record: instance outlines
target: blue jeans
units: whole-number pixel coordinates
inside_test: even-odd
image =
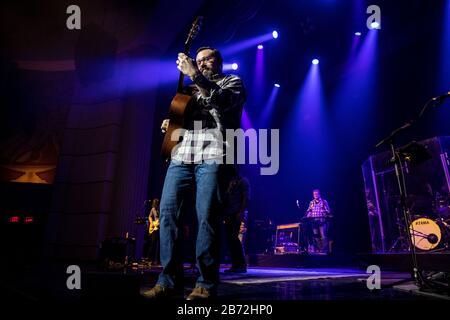
[[[165,180],[160,205],[160,256],[163,269],[157,283],[163,286],[173,288],[180,287],[183,275],[182,253],[180,251],[180,228],[180,214],[185,195],[195,184],[196,196],[195,204],[198,223],[198,231],[196,245],[196,262],[200,275],[195,285],[209,289],[215,289],[219,282],[219,253],[218,236],[219,225],[221,196],[220,179],[221,165],[214,163],[188,164],[172,161],[168,169]]]

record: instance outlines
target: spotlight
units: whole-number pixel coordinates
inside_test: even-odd
[[[361,32],[355,32],[356,37],[357,36],[361,36]]]
[[[256,47],[261,50],[262,48],[263,50],[263,45],[261,44],[260,44]]]
[[[313,59],[312,62],[312,64],[316,65],[319,64],[319,60],[317,59]]]
[[[233,70],[237,70],[238,68],[238,64],[237,63],[233,63],[231,67]]]
[[[370,24],[370,25],[372,29],[378,29],[380,25],[378,22],[375,21]]]
[[[280,88],[280,84],[276,83],[273,85],[278,88]]]
[[[272,33],[273,38],[276,39],[278,38],[278,33],[275,29]]]

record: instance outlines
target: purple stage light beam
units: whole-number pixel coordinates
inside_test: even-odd
[[[94,92],[92,97],[104,99],[110,98],[119,95],[124,92],[132,93],[154,89],[160,86],[167,85],[173,85],[175,89],[178,78],[179,72],[176,66],[175,60],[165,60],[137,59],[130,57],[116,60],[113,76],[107,80],[108,85],[101,86]]]
[[[179,70],[177,69],[175,61],[163,61],[141,60],[129,60],[125,68],[120,71],[120,76],[127,79],[127,85],[128,89],[133,91],[150,89],[162,85],[173,83],[175,84],[178,79],[179,74]]]
[[[268,101],[267,102],[264,107],[259,121],[259,126],[262,128],[267,128],[269,123],[269,119],[273,112],[273,111],[275,104],[276,99],[279,91],[280,86],[277,82],[273,87]]]
[[[350,61],[345,72],[340,85],[336,91],[336,95],[333,99],[333,104],[332,109],[334,113],[333,120],[337,127],[345,128],[348,137],[353,145],[358,146],[365,144],[367,138],[374,128],[375,124],[374,118],[377,112],[375,108],[378,96],[377,93],[377,42],[379,30],[368,30],[354,59]]]
[[[356,32],[354,36],[352,41],[352,45],[350,51],[349,57],[348,59],[348,63],[352,63],[355,58],[358,46],[361,40],[361,34],[360,32]]]
[[[225,47],[220,50],[223,56],[226,57],[249,48],[252,47],[262,44],[267,41],[272,40],[274,39],[272,33],[272,32],[266,34],[257,36],[252,38],[235,43],[227,47]]]
[[[253,82],[252,93],[252,99],[257,106],[261,105],[262,101],[262,94],[264,91],[264,50],[258,49],[256,51],[255,62],[255,66]]]
[[[241,126],[243,130],[248,130],[246,129],[254,128],[250,119],[250,118],[247,113],[244,106],[244,108],[242,113],[241,122]]]
[[[311,135],[311,139],[317,139],[323,121],[322,117],[323,99],[323,95],[320,74],[320,68],[318,64],[313,63],[310,67],[309,71],[299,95],[296,106],[298,115],[294,118],[298,121],[298,125],[309,134]]]
[[[301,88],[291,108],[291,112],[286,118],[286,123],[282,126],[284,134],[280,145],[292,146],[281,150],[280,160],[293,172],[290,178],[300,180],[309,184],[317,183],[316,177],[311,176],[311,172],[325,172],[330,164],[327,155],[328,144],[327,140],[328,138],[326,122],[326,118],[323,111],[324,107],[324,100],[320,74],[320,64],[315,65],[310,63],[309,70],[304,80]]]

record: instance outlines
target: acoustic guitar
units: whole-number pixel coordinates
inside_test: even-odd
[[[169,125],[165,134],[161,150],[161,154],[164,159],[170,159],[172,151],[176,144],[179,142],[181,130],[180,129],[184,127],[184,122],[185,116],[189,113],[192,96],[183,93],[184,81],[184,74],[180,71],[178,82],[177,92],[171,102],[168,115]],[[184,44],[184,53],[189,56],[189,52],[193,41],[197,35],[200,29],[203,17],[199,16],[194,21]]]

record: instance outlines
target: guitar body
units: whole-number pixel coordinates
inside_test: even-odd
[[[169,125],[164,137],[161,149],[161,154],[164,159],[170,159],[172,151],[175,146],[179,141],[181,130],[177,130],[183,128],[184,124],[184,120],[189,111],[189,107],[192,97],[181,93],[177,93],[173,99],[170,106],[168,116],[169,120]]]
[[[155,221],[152,222],[154,223],[150,223],[149,229],[149,233],[150,235],[155,231],[159,230],[159,220],[155,220]]]

